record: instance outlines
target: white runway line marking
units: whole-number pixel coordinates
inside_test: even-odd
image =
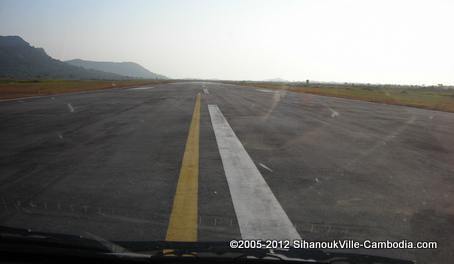
[[[269,93],[274,93],[276,92],[272,90],[262,89],[255,89],[258,91]]]
[[[73,113],[75,110],[73,106],[69,103],[68,102],[67,106],[70,112]]]
[[[131,90],[146,90],[154,88],[155,87],[138,87],[134,88],[131,88]]]
[[[203,90],[205,94],[209,94],[209,92],[207,88],[203,88]]]
[[[339,113],[330,107],[326,107],[331,111],[331,117],[334,118],[340,115]]]
[[[239,140],[223,115],[217,105],[208,105],[210,116],[221,158],[239,225],[242,238],[245,239],[302,239],[272,192],[270,188]]]
[[[261,167],[271,172],[273,172],[273,170],[264,164],[262,163],[258,163]]]

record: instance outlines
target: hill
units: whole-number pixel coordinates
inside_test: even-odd
[[[73,60],[65,61],[65,62],[70,64],[76,66],[82,67],[86,69],[90,69],[113,73],[121,75],[133,77],[137,78],[152,79],[167,79],[167,77],[149,71],[149,70],[138,64],[133,62],[108,62],[92,61],[77,59]]]
[[[0,78],[19,79],[103,79],[110,80],[131,79],[131,78],[112,73],[95,70],[88,70],[84,68],[68,64],[52,58],[41,48],[32,47],[29,43],[25,41],[19,36],[0,36]]]

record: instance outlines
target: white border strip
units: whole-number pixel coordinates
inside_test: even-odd
[[[146,90],[154,88],[155,87],[136,87],[134,88],[130,88],[130,90]]]
[[[245,239],[301,239],[300,236],[257,168],[221,112],[217,105],[208,105],[210,115],[217,142],[229,187],[242,238]]]

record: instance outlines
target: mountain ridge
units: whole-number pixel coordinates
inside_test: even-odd
[[[167,77],[150,71],[144,67],[137,63],[133,62],[122,62],[100,61],[95,61],[79,59],[74,59],[65,61],[67,63],[76,66],[82,67],[86,69],[90,69],[103,71],[136,78],[153,79],[168,79]]]
[[[67,64],[59,60],[53,58],[48,55],[43,48],[37,48],[32,46],[19,36],[0,36],[0,78],[25,79],[107,79],[111,80],[132,79],[128,77],[106,72],[91,70],[87,70],[83,68]]]
[[[80,80],[86,79],[103,80],[112,80],[147,79],[167,79],[167,77],[157,74],[151,72],[136,63],[130,62],[117,64],[124,66],[129,70],[134,69],[132,76],[98,69],[89,69],[78,65],[74,65],[55,59],[48,55],[43,48],[33,46],[19,36],[0,36],[0,79],[57,79]],[[141,73],[143,77],[139,76]]]

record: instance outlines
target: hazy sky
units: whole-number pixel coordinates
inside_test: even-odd
[[[188,0],[142,1],[44,1],[0,0],[0,35],[19,35],[34,46],[44,48],[52,57],[62,60],[77,58],[105,61],[131,61],[138,62],[152,71],[176,78],[264,79],[279,77],[290,80],[351,81],[376,83],[443,84],[454,84],[454,1],[381,0],[371,1],[358,0],[354,1],[333,0],[293,1],[278,0],[274,1],[192,1]]]

